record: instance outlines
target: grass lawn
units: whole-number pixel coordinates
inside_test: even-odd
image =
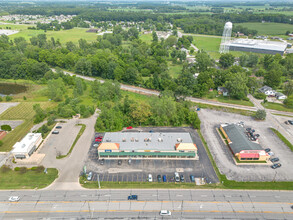
[[[281,133],[277,130],[273,128],[270,129],[288,146],[291,151],[293,151],[293,146]]]
[[[129,99],[142,101],[143,102],[149,102],[150,98],[150,96],[136,93],[131,92],[123,90],[121,90],[121,94],[124,96],[128,95]]]
[[[152,42],[152,34],[141,34],[140,36],[139,34],[139,39],[143,40],[141,41],[144,42],[148,44],[151,44]]]
[[[233,25],[237,26],[235,25],[240,25],[249,29],[257,30],[259,35],[284,35],[288,30],[291,31],[293,30],[293,25],[289,24],[277,23],[260,23],[248,22],[246,23],[238,23]]]
[[[16,171],[10,170],[6,172],[0,172],[0,189],[38,189],[46,187],[52,183],[58,176],[58,172],[57,169],[53,168],[49,168],[47,169],[48,173],[46,174],[42,172],[40,173],[35,172],[37,171],[29,170],[25,173],[24,172],[22,175],[20,171]]]
[[[267,102],[265,103],[262,102],[261,104],[266,108],[280,111],[293,112],[293,109],[287,108],[285,105],[278,103]]]
[[[24,37],[28,41],[31,37],[36,36],[39,34],[44,34],[44,32],[47,36],[47,40],[54,36],[55,40],[59,39],[62,44],[67,43],[65,42],[71,41],[78,44],[78,40],[82,38],[90,42],[94,42],[97,38],[97,34],[95,33],[91,33],[85,32],[89,29],[85,28],[75,28],[68,30],[53,31],[49,31],[45,32],[44,30],[36,30],[26,29],[31,26],[33,25],[16,25],[10,24],[12,25],[0,25],[3,29],[7,27],[11,27],[12,30],[17,30],[20,32],[19,33],[11,35],[8,37],[12,40],[17,37]]]
[[[171,62],[168,62],[169,73],[172,78],[177,78],[182,71],[183,65],[181,64],[174,64],[170,61]]]

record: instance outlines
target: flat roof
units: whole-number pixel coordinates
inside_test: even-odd
[[[14,146],[13,147],[12,153],[27,153],[34,147],[36,143],[39,139],[41,137],[42,139],[42,134],[40,133],[28,133],[20,142],[16,142]]]
[[[176,133],[172,132],[168,133],[162,133],[156,132],[152,133],[148,132],[107,132],[104,136],[102,143],[118,143],[120,146],[119,151],[128,150],[147,150],[170,151],[175,151],[175,145],[179,143],[193,143],[191,136],[188,132],[180,132]]]
[[[266,50],[279,51],[283,52],[285,51],[287,47],[287,43],[283,42],[273,41],[262,40],[248,39],[237,39],[227,43],[227,46],[237,47],[255,49],[262,50]]]
[[[232,143],[229,144],[230,147],[234,154],[241,152],[239,151],[248,150],[263,150],[263,148],[257,143],[255,143],[249,140],[246,136],[244,128],[235,124],[230,124],[226,126],[223,126],[224,131],[225,131]]]

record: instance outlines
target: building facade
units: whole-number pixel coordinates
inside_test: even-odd
[[[38,148],[42,141],[42,134],[40,133],[28,133],[20,142],[16,142],[14,146],[13,147],[12,153],[15,159],[25,159],[30,157],[37,148]]]
[[[131,158],[142,159],[198,159],[197,150],[197,146],[193,142],[191,137],[189,133],[160,133],[138,132],[109,132],[105,134],[102,143],[99,144],[98,149],[98,157],[108,159],[127,159]]]

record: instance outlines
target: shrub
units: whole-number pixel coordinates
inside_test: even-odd
[[[20,167],[16,167],[15,166],[14,171],[20,171]]]
[[[36,167],[35,171],[38,173],[40,173],[44,171],[45,167],[43,166],[40,166]]]
[[[5,165],[3,165],[0,169],[1,172],[4,173],[5,173],[11,170],[9,166]]]
[[[26,96],[23,96],[23,100],[27,100]]]
[[[5,98],[7,102],[11,101],[13,98],[10,96],[6,96]]]
[[[0,147],[3,145],[3,141],[1,139],[0,142]]]
[[[0,102],[4,101],[3,100],[1,96],[0,98]]]
[[[255,95],[254,93],[254,97],[257,99],[261,99],[259,100],[264,99],[266,98],[266,95],[262,93],[256,93]]]
[[[25,167],[20,167],[20,170],[19,170],[21,174],[23,174],[27,172],[27,168]]]
[[[1,128],[1,130],[7,131],[11,131],[12,129],[10,125],[2,125]]]

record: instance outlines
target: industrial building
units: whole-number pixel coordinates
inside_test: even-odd
[[[258,53],[271,54],[279,54],[283,55],[287,47],[287,43],[283,42],[275,41],[259,40],[251,39],[246,39],[240,38],[242,39],[238,39],[227,42],[226,45],[229,47],[229,51],[241,51]]]
[[[233,155],[241,161],[250,160],[263,161],[267,161],[270,157],[264,150],[257,141],[253,141],[249,139],[250,134],[241,126],[234,124],[224,124],[220,126],[220,130],[225,137],[228,143],[228,147],[229,147]]]
[[[191,137],[189,133],[185,132],[179,133],[168,133],[146,132],[109,132],[105,134],[103,140],[98,147],[98,154],[99,158],[118,159],[125,159],[129,158],[144,159],[198,159],[197,150],[197,146],[193,142]]]
[[[12,153],[15,159],[22,159],[29,158],[38,147],[41,143],[43,139],[42,138],[42,134],[40,133],[28,133],[20,142],[16,142],[14,146],[13,147]]]

